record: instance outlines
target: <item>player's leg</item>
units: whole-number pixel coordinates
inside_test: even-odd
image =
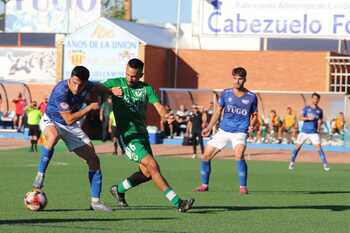
[[[91,207],[92,210],[103,211],[112,211],[112,209],[104,205],[100,200],[101,193],[102,189],[102,174],[100,166],[100,161],[92,145],[93,144],[89,145],[85,145],[74,149],[72,150],[81,158],[86,161],[87,164],[89,169],[88,176],[90,185]]]
[[[199,192],[204,192],[208,191],[209,187],[209,180],[211,172],[211,161],[215,156],[226,144],[228,140],[227,133],[221,130],[219,130],[208,143],[201,157],[200,174],[200,176],[201,184],[196,188],[192,191]]]
[[[201,151],[201,154],[204,154],[204,148],[203,135],[202,137],[201,133],[198,134],[198,139]]]
[[[205,192],[209,190],[209,180],[211,172],[211,161],[220,150],[217,148],[213,146],[208,144],[205,149],[203,154],[201,155],[200,172],[200,178],[201,184],[192,191],[196,192]]]
[[[88,173],[88,177],[90,185],[91,206],[90,204],[91,210],[104,211],[111,211],[112,209],[106,206],[100,201],[100,197],[102,188],[102,174],[100,166],[100,161],[97,155],[89,138],[80,127],[78,123],[73,123],[75,124],[69,126],[60,124],[56,122],[55,124],[59,132],[60,136],[63,140],[70,151],[72,151],[76,154],[81,158],[86,161],[89,170]]]
[[[117,186],[118,192],[122,192],[127,190],[140,184],[148,181],[150,177],[155,184],[164,194],[169,201],[181,212],[185,212],[192,207],[194,201],[193,199],[185,200],[181,200],[179,197],[169,185],[165,178],[161,175],[158,163],[157,163],[152,154],[152,151],[148,140],[143,135],[139,138],[133,139],[127,144],[126,150],[126,154],[129,159],[133,161],[137,162],[142,165],[140,167],[141,173],[135,174],[135,176],[129,179],[124,180],[122,185],[119,183]],[[118,202],[118,197],[115,196]],[[113,195],[113,190],[111,190],[111,191]]]
[[[125,193],[132,188],[133,188],[143,183],[147,182],[151,180],[151,176],[147,169],[144,165],[140,164],[139,165],[139,171],[136,172],[127,178],[123,180],[117,184],[112,186],[110,190],[112,196],[116,199],[117,203],[120,207],[127,207],[128,205],[125,199]]]
[[[146,167],[147,170],[151,176],[152,180],[159,189],[172,204],[174,206],[181,212],[185,212],[191,208],[194,202],[194,199],[184,200],[182,200],[174,190],[169,185],[165,178],[161,175],[158,163],[156,161],[152,155],[148,155],[141,160],[141,164]]]
[[[44,183],[44,179],[47,168],[52,157],[54,152],[54,147],[57,143],[59,139],[59,135],[58,131],[55,126],[52,123],[51,125],[47,125],[43,128],[43,132],[45,137],[45,143],[41,148],[39,166],[38,164],[37,174],[33,183],[33,188],[36,189],[40,189],[43,187]]]
[[[289,170],[293,170],[295,167],[295,162],[299,152],[303,144],[307,139],[308,138],[307,134],[303,133],[299,133],[299,134],[295,143],[295,145],[291,152],[291,156],[289,164]]]
[[[319,134],[313,134],[309,136],[312,143],[316,149],[319,154],[323,167],[323,168],[325,171],[329,171],[330,169],[327,161],[326,156],[321,146],[321,143]]]
[[[239,179],[240,189],[239,189],[241,194],[248,194],[247,182],[248,176],[248,167],[245,159],[244,154],[246,147],[246,145],[244,144],[238,144],[234,147],[234,151],[236,162],[237,171]]]

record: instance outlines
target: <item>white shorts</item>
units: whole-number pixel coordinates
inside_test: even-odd
[[[297,138],[296,143],[297,144],[298,144],[302,145],[306,140],[310,140],[313,145],[317,145],[320,144],[320,137],[318,133],[305,133],[301,132],[301,134],[300,132]]]
[[[73,150],[83,146],[88,145],[92,142],[89,138],[81,128],[81,126],[80,122],[75,122],[74,124],[67,126],[69,125],[63,125],[54,121],[52,121],[45,113],[44,115],[40,121],[40,128],[43,133],[45,129],[45,128],[50,125],[55,126],[58,131],[60,137],[65,143],[69,150],[69,151],[73,151]]]
[[[220,150],[223,148],[230,142],[232,143],[232,148],[234,149],[238,144],[246,146],[247,136],[247,134],[245,133],[233,133],[227,132],[221,129],[218,130],[218,131],[208,143],[210,145]]]

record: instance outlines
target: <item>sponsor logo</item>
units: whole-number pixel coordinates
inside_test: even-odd
[[[244,99],[243,98],[242,103],[246,105],[249,104],[250,100],[249,102],[249,99]]]
[[[225,112],[228,112],[240,115],[247,116],[248,114],[248,110],[246,109],[240,108],[236,106],[232,105],[227,105],[225,109]]]
[[[62,101],[59,105],[62,110],[68,110],[69,109],[69,105],[67,103],[63,102]]]

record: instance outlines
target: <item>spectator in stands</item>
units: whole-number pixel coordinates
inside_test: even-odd
[[[192,114],[190,115],[190,119],[187,126],[187,135],[191,135],[191,139],[193,150],[193,154],[192,158],[196,158],[197,150],[197,142],[199,142],[201,153],[202,155],[204,152],[204,147],[203,138],[201,133],[203,128],[205,128],[206,123],[207,119],[206,114],[202,112],[198,106],[194,105],[192,107]]]
[[[176,111],[176,115],[175,117],[177,122],[178,128],[178,132],[175,133],[179,136],[185,134],[187,125],[189,118],[189,113],[185,107],[185,105],[181,104],[178,111]]]
[[[11,102],[15,103],[15,116],[13,120],[13,124],[15,129],[17,129],[18,132],[22,132],[23,130],[23,119],[25,111],[26,101],[23,97],[21,91],[18,95],[18,97]]]
[[[168,130],[167,134],[165,135],[170,136],[170,138],[173,138],[175,133],[176,131],[177,133],[178,127],[177,122],[175,116],[173,112],[171,112],[165,116],[168,118],[166,118],[166,122],[165,126],[167,126],[166,131]]]
[[[282,122],[280,118],[277,114],[276,110],[272,109],[270,112],[269,130],[270,136],[270,144],[271,142],[273,143],[275,142],[280,143],[282,142],[282,138],[283,126]],[[276,137],[276,133],[277,135],[277,140]]]
[[[335,118],[331,120],[331,130],[332,134],[331,137],[332,137],[337,134],[339,135],[341,140],[344,140],[344,136],[345,120],[344,114],[343,112],[339,112]]]
[[[290,106],[287,107],[287,112],[283,120],[283,132],[286,133],[287,133],[287,137],[288,143],[294,143],[296,139],[297,135],[298,127],[298,122],[296,114],[295,114]]]
[[[39,105],[39,109],[43,115],[45,113],[48,101],[48,97],[46,97],[45,96],[44,101],[42,101]]]
[[[112,112],[112,99],[109,95],[106,100],[101,106],[99,113],[99,117],[100,121],[102,124],[102,141],[106,141],[108,140],[110,135],[109,132],[110,113]]]
[[[108,130],[111,136],[112,141],[114,145],[114,153],[112,154],[118,155],[118,142],[120,147],[123,155],[124,153],[125,155],[125,150],[123,146],[122,140],[118,132],[117,131],[116,124],[116,120],[113,111],[111,111],[109,117],[109,123]]]
[[[41,111],[37,108],[37,103],[36,101],[32,101],[30,105],[31,106],[26,107],[25,112],[26,110],[27,118],[27,122],[29,130],[29,133],[31,144],[30,152],[35,152],[39,151],[37,149],[38,140],[40,137],[41,132],[40,131],[39,125],[42,115]]]
[[[160,129],[164,137],[170,135],[170,131],[169,127],[168,122],[167,120],[170,114],[171,113],[173,112],[170,107],[169,105],[164,105],[165,111],[166,111],[166,115],[164,119],[162,118],[160,121]]]
[[[266,141],[267,131],[267,125],[265,122],[263,115],[259,114],[258,113],[258,117],[256,121],[254,126],[253,127],[252,131],[249,136],[251,137],[251,141],[255,141],[257,143],[262,143]]]

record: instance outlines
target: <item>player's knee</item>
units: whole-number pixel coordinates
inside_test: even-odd
[[[92,155],[94,156],[89,156],[87,160],[86,161],[90,170],[99,170],[100,168],[100,161],[98,157],[96,156],[98,155]]]
[[[147,166],[147,169],[151,176],[153,176],[155,174],[160,172],[159,169],[159,167],[155,160],[151,161],[147,164],[146,168]]]
[[[235,155],[236,160],[244,160],[245,158],[245,157],[244,153],[240,153]]]

